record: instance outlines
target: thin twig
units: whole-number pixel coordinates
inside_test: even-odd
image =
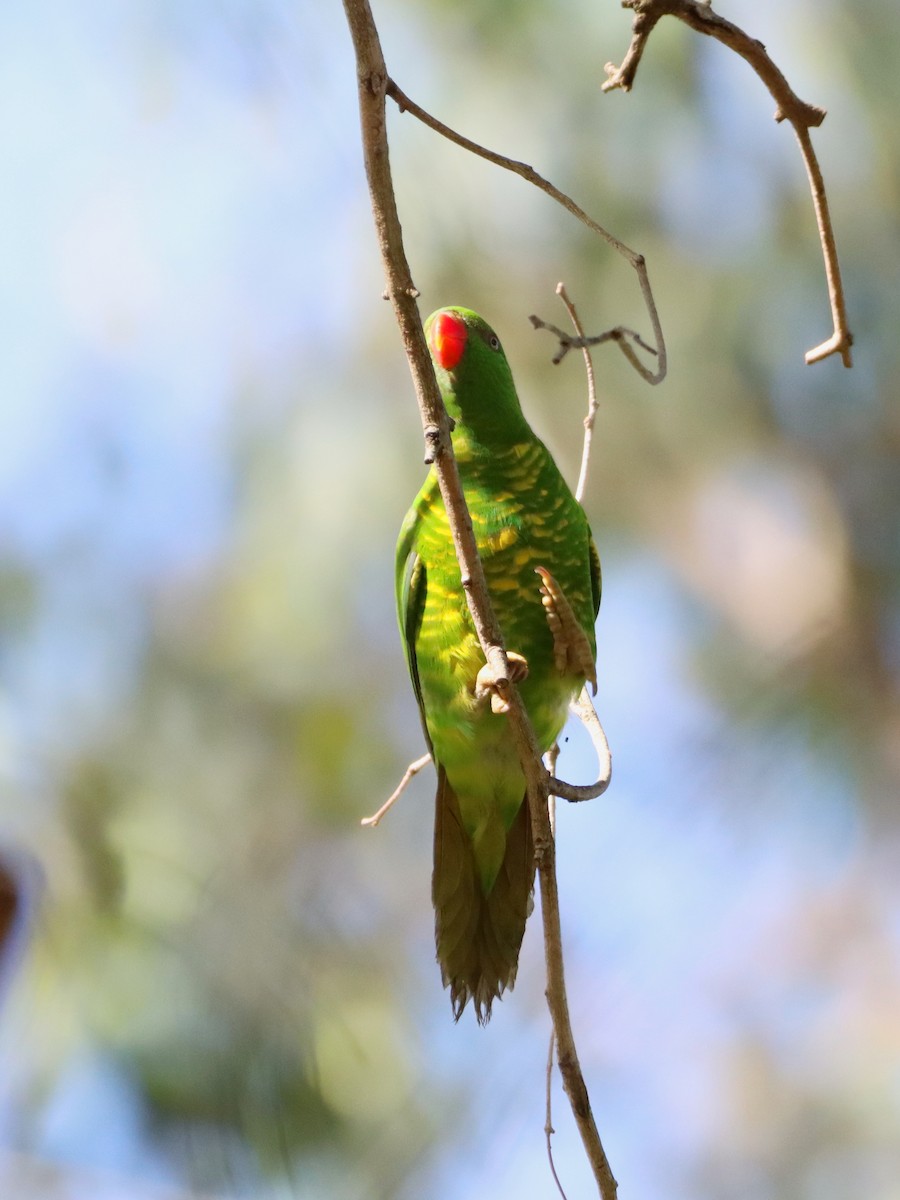
[[[548,816],[549,777],[542,763],[535,735],[515,686],[511,683],[502,636],[491,604],[451,444],[449,418],[442,401],[426,345],[402,237],[390,169],[385,107],[389,80],[378,34],[368,0],[343,0],[355,50],[363,150],[371,203],[390,296],[410,363],[428,451],[434,466],[460,566],[462,584],[485,660],[509,706],[508,719],[525,779],[541,890],[548,1005],[557,1037],[560,1073],[602,1200],[616,1200],[617,1186],[599,1136],[577,1054],[567,1005],[554,846]],[[643,287],[647,272],[641,259],[640,275]]]
[[[555,1051],[555,1032],[551,1029],[546,1070],[546,1090],[545,1131],[547,1155],[551,1173],[562,1200],[567,1200],[566,1194],[563,1188],[555,1166],[552,1147],[552,1137],[555,1131],[552,1125],[552,1080]]]
[[[840,354],[845,367],[851,367],[853,338],[847,324],[846,308],[839,262],[823,177],[813,148],[809,129],[792,122],[808,176],[822,248],[834,330],[831,336],[818,346],[806,352],[805,361],[810,365],[836,353]]]
[[[529,792],[532,820],[539,832],[534,841],[541,886],[541,899],[547,983],[546,996],[556,1035],[560,1076],[602,1199],[613,1200],[617,1197],[617,1183],[605,1154],[592,1112],[588,1093],[579,1061],[568,1009],[561,931],[561,921],[556,872],[555,845],[549,831],[546,803]]]
[[[364,827],[375,828],[393,805],[401,796],[411,781],[432,759],[431,753],[427,753],[409,764],[396,789],[391,795],[373,815],[361,819],[360,824]]]
[[[594,425],[599,406],[596,391],[596,381],[592,356],[588,345],[582,345],[582,351],[588,386],[588,412],[584,419],[584,433],[582,456],[578,480],[574,494],[579,503],[583,503],[590,461]],[[562,280],[557,286],[556,291],[566,308],[578,337],[584,340],[585,334],[575,304],[569,297]]]
[[[544,763],[549,777],[554,777],[560,753],[559,743],[557,740],[544,756]],[[556,797],[552,793],[548,797],[548,814],[551,833],[555,840],[556,834]]]
[[[620,348],[636,371],[650,384],[658,384],[664,379],[667,371],[667,355],[664,337],[650,283],[644,256],[634,251],[593,219],[565,193],[543,177],[529,165],[486,148],[457,132],[433,116],[409,98],[393,80],[388,79],[386,92],[397,104],[401,112],[408,112],[434,131],[465,150],[521,177],[555,200],[626,259],[636,272],[644,301],[652,325],[655,349],[633,334],[638,345],[656,356],[657,368],[653,372],[643,364],[626,342],[619,341]],[[601,340],[610,340],[605,334]]]
[[[840,268],[822,175],[811,141],[810,128],[821,126],[826,111],[801,100],[793,91],[785,77],[769,56],[763,43],[751,37],[740,28],[713,11],[709,3],[696,0],[622,0],[622,6],[634,10],[631,43],[621,65],[606,64],[607,79],[601,90],[630,90],[650,34],[659,20],[666,15],[675,16],[697,32],[720,41],[748,62],[776,101],[775,121],[787,120],[795,131],[809,180],[823,255],[833,326],[832,336],[804,356],[809,365],[839,352],[845,367],[851,367],[853,338],[848,326]]]

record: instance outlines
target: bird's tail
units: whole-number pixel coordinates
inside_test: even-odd
[[[467,1002],[472,998],[479,1023],[484,1024],[490,1019],[492,1002],[514,984],[525,923],[532,908],[535,860],[528,800],[524,799],[508,832],[504,860],[492,888],[486,895],[479,878],[472,841],[463,826],[458,799],[442,766],[438,768],[432,896],[435,909],[437,957],[445,986],[450,988],[454,1016],[458,1020]]]

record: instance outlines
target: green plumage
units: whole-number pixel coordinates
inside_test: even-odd
[[[492,712],[490,701],[475,696],[476,677],[484,662],[465,599],[444,505],[432,470],[406,518],[397,546],[396,583],[399,621],[414,689],[438,775],[433,891],[438,959],[457,1019],[471,997],[480,1021],[489,1019],[492,1000],[513,984],[525,922],[530,909],[535,866],[524,780],[506,714]],[[527,659],[528,675],[519,688],[542,750],[550,749],[562,728],[571,698],[581,690],[585,676],[559,667],[535,568],[546,568],[561,587],[594,655],[594,623],[600,600],[599,564],[585,516],[549,454],[523,417],[506,357],[495,334],[477,313],[454,307],[434,313],[424,326],[443,397],[455,425],[453,445],[489,590],[507,647]]]

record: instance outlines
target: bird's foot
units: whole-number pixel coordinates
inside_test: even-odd
[[[487,663],[478,672],[475,685],[475,699],[483,702],[490,696],[491,710],[497,714],[509,712],[509,703],[504,693],[505,683],[501,684]],[[507,682],[518,684],[528,676],[528,661],[520,654],[514,651],[508,651],[506,655],[508,666]]]
[[[543,567],[536,567],[535,571],[541,579],[540,591],[547,621],[553,637],[555,666],[562,674],[573,675],[591,682],[595,694],[597,682],[595,662],[587,635],[577,619],[561,587],[550,573]]]

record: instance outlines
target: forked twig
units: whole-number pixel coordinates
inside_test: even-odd
[[[792,126],[799,144],[810,186],[823,255],[833,326],[832,336],[805,354],[808,365],[838,352],[846,368],[852,366],[852,335],[849,329],[837,250],[822,174],[811,142],[810,129],[820,126],[826,115],[824,109],[799,100],[785,77],[769,56],[764,45],[712,10],[709,0],[622,0],[622,6],[633,10],[632,40],[621,65],[606,64],[607,81],[601,86],[604,91],[616,89],[630,91],[650,33],[664,15],[675,16],[695,31],[718,40],[748,62],[776,101],[775,121],[787,120]]]
[[[656,354],[655,349],[647,344],[638,333],[623,326],[618,326],[589,337],[582,334],[574,336],[562,330],[557,326],[533,314],[528,318],[536,330],[545,329],[556,335],[559,342],[559,347],[552,360],[553,365],[558,365],[571,349],[586,349],[609,342],[616,343],[624,355],[637,370],[642,371],[639,362],[628,341],[633,342],[641,348],[651,354]]]

